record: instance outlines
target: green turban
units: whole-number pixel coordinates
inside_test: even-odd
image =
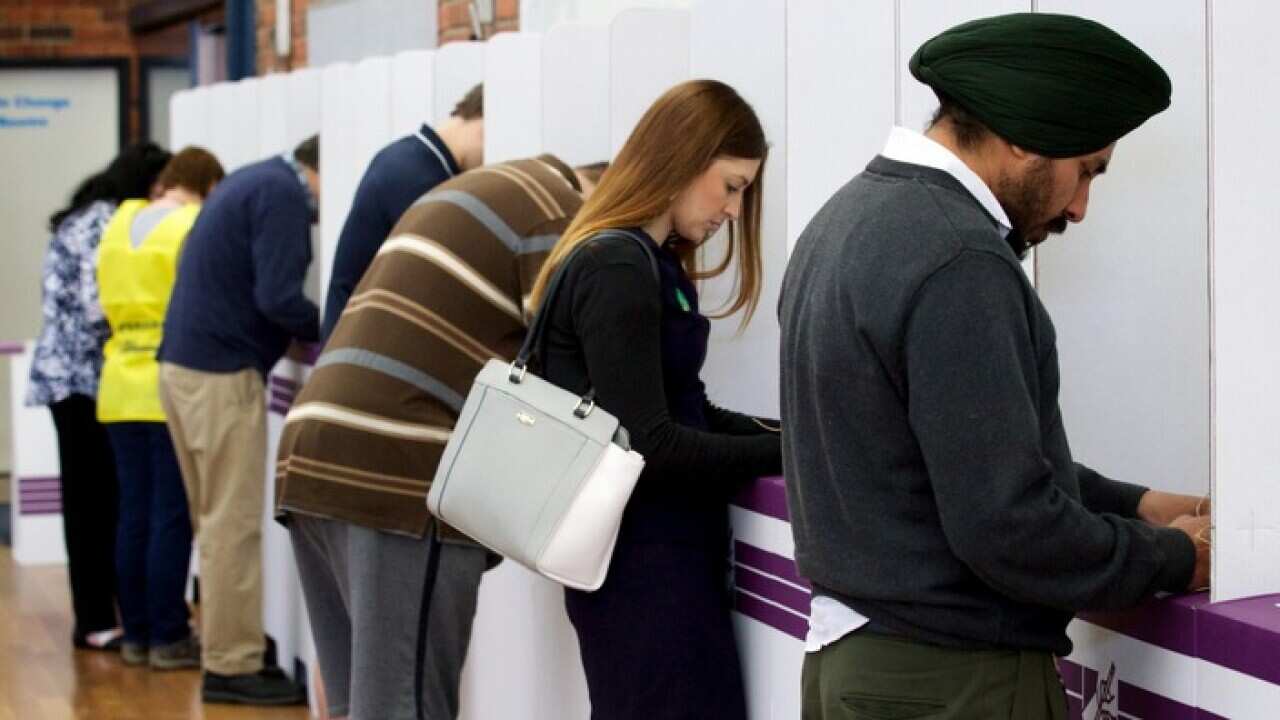
[[[1162,68],[1140,49],[1102,24],[1072,16],[1037,13],[1017,13],[972,21],[951,28],[924,43],[910,59],[909,69],[916,78],[960,106],[1001,137],[1029,151],[1051,157],[1070,157],[1089,154],[1104,148],[1170,105],[1171,81]]]

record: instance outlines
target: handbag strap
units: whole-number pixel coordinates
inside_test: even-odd
[[[574,259],[590,245],[607,237],[628,237],[641,247],[649,261],[651,270],[657,283],[661,287],[661,280],[656,256],[649,242],[632,231],[619,229],[610,229],[594,235],[574,249],[559,266],[549,283],[543,302],[511,367],[509,378],[512,382],[520,382],[533,359],[541,354],[545,343],[545,336],[555,300]],[[584,418],[594,406],[594,388],[590,388],[575,413]]]

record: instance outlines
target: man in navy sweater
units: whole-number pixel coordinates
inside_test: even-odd
[[[413,202],[437,185],[464,171],[483,164],[483,85],[476,85],[458,102],[449,118],[436,131],[424,123],[419,130],[388,145],[375,155],[360,182],[338,241],[323,314],[322,338],[327,340],[352,293],[392,228]]]
[[[180,464],[198,544],[201,576],[203,700],[268,705],[302,703],[305,693],[276,668],[263,668],[265,645],[262,614],[261,526],[265,488],[266,422],[264,379],[292,340],[313,341],[318,337],[318,308],[302,294],[306,272],[311,260],[311,233],[319,191],[318,137],[311,137],[290,153],[254,163],[232,173],[211,193],[185,242],[158,352],[161,399]]]

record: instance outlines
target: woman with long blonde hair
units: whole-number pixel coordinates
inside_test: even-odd
[[[720,409],[709,403],[699,374],[706,354],[710,323],[700,311],[695,280],[734,270],[736,291],[716,318],[742,312],[744,325],[758,303],[761,281],[759,177],[768,154],[763,130],[752,108],[727,84],[699,79],[671,88],[649,108],[581,211],[554,248],[534,288],[532,302],[550,315],[542,357],[544,377],[577,394],[593,389],[597,405],[618,417],[647,464],[626,511],[606,584],[594,593],[566,590],[566,607],[579,639],[594,718],[662,720],[672,718],[745,718],[745,701],[726,588],[729,497],[745,479],[781,472],[780,445],[775,423]],[[724,225],[730,230],[729,250],[717,263],[704,268],[699,247]],[[550,279],[573,253],[555,297],[545,297]]]

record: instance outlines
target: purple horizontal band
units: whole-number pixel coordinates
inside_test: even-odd
[[[1195,619],[1197,609],[1209,603],[1209,595],[1205,592],[1153,600],[1131,609],[1118,611],[1080,613],[1080,619],[1156,646],[1192,657],[1196,656],[1196,642]]]
[[[287,404],[272,401],[268,408],[270,413],[276,414],[282,416],[287,416],[291,406]]]
[[[60,480],[60,476],[24,476],[17,479],[19,485],[24,486],[30,484],[34,485],[39,484],[52,484],[57,485]]]
[[[296,393],[290,390],[283,389],[278,387],[273,387],[270,391],[270,400],[274,402],[279,402],[291,405],[295,398]]]
[[[809,583],[799,575],[793,560],[784,556],[776,554],[738,540],[734,545],[734,557],[736,562],[753,569],[793,582],[806,588],[810,587]]]
[[[61,502],[42,502],[38,503],[23,503],[20,507],[20,515],[60,514],[62,510]]]
[[[269,384],[273,387],[279,386],[279,387],[291,390],[296,392],[298,385],[296,381],[279,375],[271,375],[269,378]]]
[[[0,341],[0,355],[19,354],[23,352],[25,348],[24,343],[12,341]]]
[[[1200,609],[1197,618],[1198,655],[1202,659],[1274,684],[1280,684],[1280,606],[1280,593],[1208,605]]]
[[[736,565],[734,579],[737,587],[785,606],[807,617],[810,611],[811,593],[794,587],[741,565]]]
[[[1120,712],[1136,718],[1158,718],[1162,720],[1196,720],[1197,716],[1196,708],[1157,694],[1135,685],[1120,681],[1117,696],[1118,704]]]
[[[1081,666],[1074,662],[1060,657],[1057,662],[1060,675],[1066,688],[1076,692],[1082,692],[1083,684],[1083,675]]]
[[[1066,716],[1068,720],[1083,720],[1083,701],[1078,697],[1067,695],[1067,714]]]
[[[61,491],[57,486],[50,488],[44,488],[34,489],[22,488],[19,493],[20,500],[57,500],[61,498]]]
[[[735,497],[733,503],[743,508],[785,521],[789,521],[789,514],[786,501],[785,483],[783,478],[779,476],[759,478],[741,490]]]
[[[735,608],[742,614],[798,639],[804,639],[808,630],[808,624],[807,619],[796,614],[770,604],[741,592],[735,592]]]

